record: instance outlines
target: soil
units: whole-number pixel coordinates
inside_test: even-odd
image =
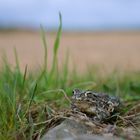
[[[140,32],[101,32],[95,33],[97,32],[91,33],[87,32],[75,33],[71,32],[67,33],[65,31],[62,35],[58,57],[61,66],[63,62],[66,57],[68,51],[69,52],[70,66],[71,71],[74,68],[71,66],[77,67],[77,69],[83,72],[93,65],[99,67],[101,71],[105,72],[109,72],[115,69],[126,71],[140,71],[139,59],[140,61]],[[43,64],[43,59],[44,53],[43,46],[40,33],[31,31],[14,31],[4,32],[0,31],[0,58],[1,62],[0,65],[2,65],[2,57],[5,51],[6,53],[10,64],[15,65],[14,48],[17,50],[21,68],[24,69],[27,63],[29,69],[36,69]],[[46,36],[47,41],[48,45],[48,64],[50,68],[52,60],[52,55],[53,41],[54,43],[56,33],[51,33],[49,32]]]

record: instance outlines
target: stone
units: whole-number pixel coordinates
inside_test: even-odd
[[[120,140],[117,138],[112,136],[106,135],[108,136],[100,136],[88,134],[89,130],[89,128],[87,126],[80,122],[74,121],[76,120],[67,119],[64,121],[59,125],[51,129],[43,136],[41,140],[113,140],[111,139],[116,140]]]
[[[41,139],[44,140],[64,140],[64,139],[69,137],[70,138],[74,138],[78,135],[80,135],[87,134],[88,130],[88,128],[83,124],[73,120],[67,119],[64,121],[59,125],[55,127],[48,131],[46,135]]]

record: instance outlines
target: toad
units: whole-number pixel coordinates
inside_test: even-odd
[[[106,121],[107,120],[119,110],[121,103],[119,98],[114,96],[109,95],[104,93],[98,93],[93,91],[87,90],[86,91],[78,89],[74,89],[73,91],[72,102],[71,106],[72,110],[76,112],[76,111],[84,113],[89,117],[95,121],[102,122]]]

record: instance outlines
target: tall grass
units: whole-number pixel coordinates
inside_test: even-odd
[[[41,33],[44,50],[44,64],[41,70],[35,73],[28,71],[28,67],[26,65],[24,73],[21,72],[17,54],[16,49],[14,50],[15,56],[16,66],[13,70],[10,66],[5,56],[4,61],[3,67],[0,72],[0,140],[5,139],[11,140],[16,139],[32,139],[36,131],[37,132],[41,133],[45,130],[45,126],[38,127],[34,126],[34,123],[45,121],[45,113],[42,108],[39,113],[35,122],[31,114],[31,112],[42,106],[46,108],[48,112],[51,110],[51,104],[55,105],[55,107],[60,108],[68,107],[69,103],[64,96],[64,92],[67,96],[71,96],[72,90],[75,88],[89,89],[101,92],[106,92],[111,94],[115,94],[122,97],[125,100],[133,100],[131,99],[140,100],[140,72],[134,73],[130,73],[120,74],[116,72],[109,75],[103,77],[95,70],[91,69],[84,74],[79,74],[75,71],[69,72],[68,69],[68,53],[64,63],[60,71],[58,68],[58,59],[57,57],[59,46],[62,29],[62,21],[61,14],[59,14],[60,25],[59,26],[55,42],[54,41],[53,61],[51,69],[49,71],[47,64],[48,59],[47,56],[47,44],[46,40],[45,31],[41,25]]]

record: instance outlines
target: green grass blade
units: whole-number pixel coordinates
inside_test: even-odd
[[[16,66],[17,69],[20,73],[20,69],[18,56],[16,48],[14,48],[14,52],[16,64]]]
[[[62,17],[60,12],[59,15],[59,22],[60,22],[57,34],[56,39],[54,45],[54,54],[56,57],[57,53],[59,46],[61,34],[62,28]]]
[[[47,45],[46,38],[45,31],[42,25],[40,27],[41,31],[41,35],[43,43],[44,51],[44,66],[43,67],[45,72],[47,69],[47,52],[48,54],[47,49]]]
[[[33,92],[32,90],[30,94],[31,94],[30,100],[28,106],[27,112],[28,112],[33,101],[37,88],[37,82],[34,87]]]
[[[27,74],[27,66],[26,64],[24,73],[23,78],[22,87],[24,88],[26,78]]]
[[[51,70],[51,72],[50,76],[52,76],[54,72],[57,68],[56,69],[57,63],[57,55],[60,42],[61,33],[62,29],[62,17],[60,12],[59,14],[59,22],[60,22],[57,34],[56,39],[54,44],[53,55],[53,62]]]

